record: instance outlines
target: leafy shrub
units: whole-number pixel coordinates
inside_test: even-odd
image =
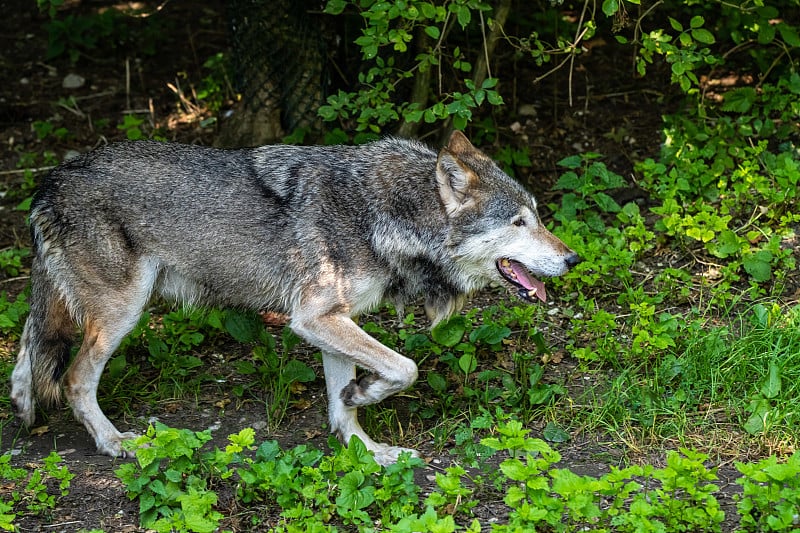
[[[17,513],[24,512],[36,515],[45,515],[55,508],[59,497],[63,497],[69,494],[71,482],[74,476],[65,466],[60,464],[63,459],[53,450],[43,461],[42,465],[29,464],[27,468],[18,468],[11,466],[11,453],[0,454],[0,481],[2,481],[0,504],[0,529],[11,531],[16,531],[13,523]]]
[[[719,489],[715,470],[706,466],[709,456],[687,449],[667,452],[665,467],[635,465],[594,476],[576,474],[567,468],[556,468],[562,456],[541,439],[531,438],[521,423],[502,415],[504,420],[490,430],[495,435],[480,440],[487,450],[500,455],[499,467],[488,469],[494,489],[501,491],[508,511],[508,520],[486,524],[471,518],[469,510],[477,504],[476,492],[489,489],[481,477],[475,477],[456,464],[435,474],[436,486],[426,498],[414,478],[414,471],[425,463],[404,453],[394,465],[380,468],[357,437],[345,448],[332,438],[328,441],[334,451],[330,456],[304,444],[285,451],[273,440],[255,446],[252,428],[230,436],[226,448],[202,451],[211,434],[172,429],[158,424],[128,447],[136,447],[136,462],[123,464],[116,471],[132,499],[139,498],[142,526],[159,531],[214,531],[223,517],[214,507],[217,497],[212,488],[235,485],[236,498],[250,514],[254,528],[262,524],[261,511],[273,518],[276,506],[281,518],[269,530],[277,532],[369,530],[379,521],[384,530],[399,532],[476,532],[489,529],[497,533],[524,531],[681,531],[718,532],[725,517],[715,496]],[[774,456],[756,463],[737,463],[743,492],[738,505],[743,531],[785,531],[798,527],[800,456],[797,452],[782,464]]]
[[[589,527],[594,531],[603,531],[612,526],[619,531],[719,531],[725,516],[713,494],[719,487],[711,482],[717,479],[715,473],[704,466],[707,456],[685,449],[667,454],[667,466],[661,470],[650,466],[635,466],[620,470],[612,467],[611,473],[598,477],[580,476],[567,469],[552,468],[562,457],[542,440],[527,437],[529,431],[513,420],[497,428],[500,436],[483,439],[482,443],[492,449],[506,451],[511,456],[500,464],[500,469],[509,482],[504,500],[511,510],[507,524],[493,526],[493,531],[508,532],[546,528],[555,531],[574,531]]]
[[[795,452],[785,463],[779,463],[776,457],[770,457],[753,464],[737,462],[736,467],[743,476],[736,481],[743,489],[737,508],[741,516],[741,528],[745,531],[784,531],[797,530],[800,526],[800,452]]]
[[[135,449],[136,462],[122,464],[115,472],[125,485],[130,499],[138,499],[141,525],[159,532],[186,531],[201,533],[210,533],[216,529],[222,516],[212,508],[217,501],[217,494],[208,489],[209,478],[218,472],[214,467],[227,471],[228,465],[238,459],[238,454],[253,442],[253,429],[243,430],[239,435],[231,436],[231,442],[221,460],[219,454],[202,454],[199,449],[212,438],[209,431],[197,432],[169,428],[161,423],[149,427],[147,433],[125,444],[130,449]]]
[[[472,118],[474,110],[486,102],[492,105],[500,105],[504,102],[497,89],[498,79],[490,77],[477,79],[457,77],[473,73],[472,59],[458,46],[447,50],[441,43],[456,26],[463,32],[479,23],[483,27],[482,13],[491,10],[489,4],[476,0],[454,0],[441,5],[426,1],[402,2],[385,2],[346,0],[328,0],[325,12],[336,15],[353,8],[363,18],[364,26],[354,43],[359,47],[364,65],[358,74],[358,86],[352,91],[339,90],[337,94],[329,96],[326,104],[320,107],[319,114],[326,121],[355,121],[354,129],[362,134],[378,134],[388,125],[402,121],[431,123],[451,119],[456,128],[463,129]],[[440,68],[446,62],[451,69],[454,86],[438,92],[432,104],[426,103],[429,86],[420,90],[426,96],[418,101],[402,102],[397,97],[398,86],[417,77],[426,76]],[[413,44],[416,38],[420,46]],[[440,83],[446,79],[440,75]]]
[[[20,293],[14,301],[9,301],[7,293],[4,291],[0,293],[0,331],[5,335],[16,337],[21,335],[25,317],[29,310],[29,306],[26,293]]]

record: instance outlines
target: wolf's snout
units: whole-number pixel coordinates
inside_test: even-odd
[[[565,258],[565,262],[568,268],[571,268],[575,266],[580,263],[582,259],[578,254],[573,252],[568,256]]]

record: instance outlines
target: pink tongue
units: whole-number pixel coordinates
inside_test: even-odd
[[[517,278],[517,281],[529,290],[536,289],[536,295],[542,302],[546,302],[546,292],[544,283],[535,278],[531,277],[525,268],[512,261],[511,266]]]

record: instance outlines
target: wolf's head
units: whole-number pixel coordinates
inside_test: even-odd
[[[440,151],[437,162],[437,179],[439,194],[450,223],[450,246],[460,271],[454,277],[463,281],[466,292],[480,288],[492,281],[499,281],[514,289],[522,299],[531,302],[537,300],[546,301],[545,285],[537,278],[561,275],[580,261],[579,256],[543,226],[537,213],[535,199],[482,152],[474,147],[461,132],[455,131],[447,146]]]

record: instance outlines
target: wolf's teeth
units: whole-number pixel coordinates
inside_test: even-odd
[[[505,268],[507,268],[511,265],[510,264],[509,260],[505,259],[504,259],[502,260],[501,261],[501,266]]]
[[[535,294],[536,296],[538,290],[535,288],[532,289],[528,291],[528,296],[531,298],[535,297]]]

